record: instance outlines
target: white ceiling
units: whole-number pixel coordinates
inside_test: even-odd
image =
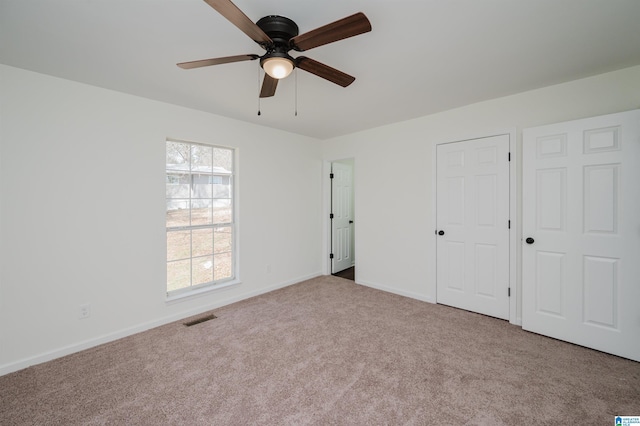
[[[324,139],[421,116],[481,101],[640,64],[640,0],[233,0],[252,21],[273,13],[294,19],[302,33],[362,10],[368,16],[373,28],[372,32],[304,52],[307,56],[357,77],[351,86],[343,88],[300,70],[297,75],[298,117],[294,116],[296,75],[281,81],[275,97],[261,100],[262,115],[257,117],[260,68],[257,60],[190,70],[179,69],[175,63],[207,58],[265,52],[202,0],[0,0],[0,63],[221,115],[309,136]]]

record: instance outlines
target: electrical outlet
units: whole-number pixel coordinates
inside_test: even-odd
[[[91,308],[90,304],[84,304],[79,306],[78,317],[78,319],[85,319],[89,317],[90,317],[91,312]]]

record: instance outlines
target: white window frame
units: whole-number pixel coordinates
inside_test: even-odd
[[[231,187],[228,195],[231,207],[230,222],[202,224],[191,225],[191,212],[189,216],[189,225],[166,227],[166,234],[168,238],[170,232],[192,231],[202,229],[211,229],[215,232],[215,228],[230,228],[232,233],[230,254],[231,258],[231,276],[220,279],[193,285],[193,270],[190,266],[189,286],[169,291],[169,277],[168,272],[165,282],[167,301],[178,299],[225,287],[239,283],[237,267],[237,224],[236,220],[237,214],[237,178],[236,149],[224,146],[167,138],[165,144],[165,153],[170,143],[176,143],[201,146],[210,148],[227,150],[231,152],[231,168],[230,173],[218,174],[213,170],[210,175],[209,185],[215,185],[211,176],[223,176],[223,185],[226,180]],[[193,176],[207,174],[200,171],[193,171],[190,164],[188,171],[166,169],[166,154],[165,156],[165,185],[176,185],[176,182],[170,182],[169,175],[180,173],[189,176],[189,198],[176,198],[176,200],[183,200],[188,202],[190,213],[192,207],[191,203],[193,192]],[[165,252],[165,264],[168,268],[170,263],[189,259],[192,266],[193,260],[203,256],[193,256],[193,243],[190,243],[189,256],[181,259],[168,260],[168,246]],[[227,199],[216,197],[212,188],[211,198],[204,198],[212,201],[212,206],[214,200]],[[165,194],[165,206],[171,199]]]

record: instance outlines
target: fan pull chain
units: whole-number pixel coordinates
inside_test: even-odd
[[[295,115],[297,118],[298,114],[298,77],[297,66],[295,69]]]
[[[258,64],[257,70],[258,92],[258,108],[257,115],[260,116],[261,114],[261,106],[260,93],[261,89],[260,80],[260,67]]]

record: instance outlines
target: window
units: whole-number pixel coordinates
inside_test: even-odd
[[[166,147],[166,221],[167,243],[167,294],[174,294],[235,279],[234,233],[235,229],[234,218],[233,182],[234,150],[226,148],[179,141],[167,140]]]

